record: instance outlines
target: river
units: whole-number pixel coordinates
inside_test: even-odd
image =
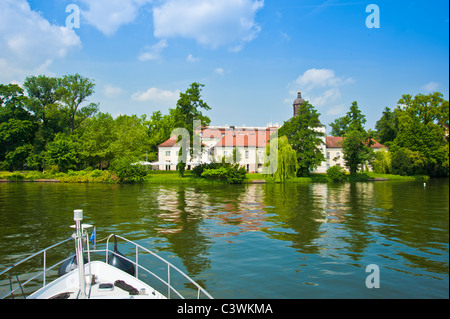
[[[337,184],[315,183],[308,184],[192,185],[126,185],[39,183],[0,183],[0,271],[21,259],[28,253],[37,251],[71,236],[74,209],[84,209],[85,222],[96,226],[99,240],[112,232],[138,242],[160,254],[200,283],[215,298],[428,298],[449,298],[449,179],[432,179],[425,185],[421,182],[362,182]],[[367,288],[366,279],[377,274],[378,287]],[[62,252],[62,258],[70,252]]]

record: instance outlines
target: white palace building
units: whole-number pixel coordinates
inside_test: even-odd
[[[222,158],[231,159],[233,155],[233,151],[236,147],[239,150],[238,163],[246,168],[248,172],[261,172],[264,164],[266,147],[272,133],[276,132],[281,126],[277,124],[269,124],[265,127],[229,126],[212,126],[204,127],[195,134],[199,135],[202,147],[201,155],[190,158],[188,151],[187,169],[190,169],[201,163],[221,162]],[[343,158],[342,137],[325,136],[326,127],[322,126],[316,130],[324,133],[322,147],[322,151],[326,160],[313,172],[318,173],[325,173],[328,168],[332,166],[338,165],[347,169]],[[161,170],[176,170],[181,146],[177,141],[178,136],[173,136],[158,146],[158,162],[151,164]],[[301,97],[301,93],[298,91],[298,98],[293,102],[294,116],[297,116],[300,105],[305,102]],[[377,142],[371,146],[376,151],[386,147]]]

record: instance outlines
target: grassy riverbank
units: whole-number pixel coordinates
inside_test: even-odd
[[[92,170],[84,170],[82,171],[71,171],[64,173],[30,171],[16,172],[12,173],[8,172],[0,172],[0,181],[14,181],[18,182],[22,181],[47,182],[80,183],[119,183],[119,179],[115,174],[108,171]],[[184,177],[180,177],[177,171],[150,171],[142,182],[150,184],[210,184],[215,182],[203,178],[199,178],[189,171],[185,172]],[[351,176],[347,173],[344,177],[343,182],[385,181],[425,181],[429,179],[427,175],[413,176],[405,176],[386,174],[378,174],[371,172]],[[309,177],[298,177],[286,180],[287,183],[295,183],[328,182],[326,174],[313,174]],[[247,173],[247,183],[274,183],[275,181],[270,176],[254,173]]]
[[[367,173],[358,174],[353,176],[349,174],[345,174],[343,178],[342,182],[358,182],[381,181],[424,181],[429,180],[429,176],[425,175],[409,176],[404,176],[388,174],[379,174],[371,172],[365,172]],[[299,177],[288,179],[285,183],[307,183],[316,182],[325,183],[330,182],[327,178],[327,174],[312,174],[308,177]],[[249,180],[252,180],[252,178],[257,178],[257,176],[252,176],[255,175],[263,176],[259,174],[249,174]],[[269,183],[274,182],[271,177],[268,177],[266,181]]]

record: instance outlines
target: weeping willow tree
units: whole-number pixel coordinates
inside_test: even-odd
[[[284,182],[288,179],[296,176],[298,166],[296,153],[288,142],[286,135],[281,137],[277,138],[278,147],[278,151],[277,168],[273,174],[271,174],[272,178],[276,181]],[[270,143],[266,147],[266,155],[270,155]],[[270,166],[270,162],[266,162],[264,166]],[[271,138],[272,144],[274,142]]]

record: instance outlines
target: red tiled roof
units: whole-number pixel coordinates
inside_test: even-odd
[[[329,148],[342,148],[342,142],[343,138],[342,137],[338,137],[328,136],[326,138],[326,147]]]
[[[177,144],[177,137],[175,136],[173,136],[167,140],[159,145],[157,146],[160,147],[172,147]]]
[[[344,147],[342,145],[343,137],[339,137],[327,136],[326,139],[326,147],[329,148],[340,148]],[[374,139],[371,140],[375,143],[370,146],[373,148],[387,148],[387,147],[381,144]]]
[[[158,149],[160,147],[167,147],[180,146],[178,142],[177,144],[177,136],[173,136],[164,142],[158,145]],[[207,146],[203,143],[200,145],[205,146]]]
[[[202,137],[205,138],[221,138],[223,133],[225,133],[225,129],[212,129],[206,128],[202,130]]]
[[[243,147],[266,147],[267,142],[270,138],[271,131],[267,129],[263,132],[251,130],[247,131],[242,131],[226,132],[222,139],[214,147],[236,147],[234,146]]]

